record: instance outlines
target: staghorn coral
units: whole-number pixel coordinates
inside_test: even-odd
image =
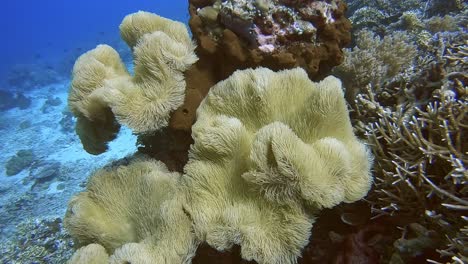
[[[468,257],[466,234],[467,219],[463,214],[468,208],[468,194],[466,186],[468,178],[467,164],[468,160],[468,146],[465,139],[468,128],[468,95],[466,87],[468,83],[466,53],[467,45],[462,36],[458,39],[445,39],[439,35],[438,46],[433,55],[435,62],[415,80],[409,83],[381,86],[377,89],[367,85],[366,91],[357,97],[356,114],[361,120],[356,128],[368,138],[375,156],[376,182],[375,190],[368,198],[377,217],[383,215],[406,218],[421,225],[428,230],[435,230],[440,236],[425,246],[438,248],[443,262],[451,259],[455,263],[462,263]]]
[[[400,1],[378,0],[349,0],[347,2],[349,7],[348,14],[353,26],[353,34],[362,30],[370,30],[381,36],[388,35],[397,30],[407,30],[408,34],[417,40],[417,35],[425,28],[431,32],[446,31],[451,31],[466,27],[466,1],[454,0],[429,0],[422,4],[420,0]]]
[[[381,10],[386,13],[390,16],[395,17],[395,14],[400,14],[406,11],[420,7],[421,5],[420,1],[416,0],[403,1],[401,0],[358,0],[360,1],[349,0],[348,3],[350,11],[354,13],[361,8],[366,6],[375,8]]]
[[[410,39],[416,43],[421,50],[429,50],[432,48],[431,43],[435,33],[440,32],[456,32],[466,24],[466,13],[446,15],[442,17],[436,16],[428,18],[424,18],[424,15],[416,11],[410,11],[408,12],[404,12],[398,21],[389,25],[386,32],[391,32],[395,30],[404,30]]]
[[[408,31],[418,31],[425,27],[424,26],[423,21],[418,17],[418,13],[414,12],[404,12],[397,23],[403,28]]]
[[[182,178],[187,198],[185,208],[193,220],[195,232],[198,238],[218,250],[224,251],[240,244],[241,256],[247,260],[254,260],[260,263],[296,263],[303,247],[307,244],[315,213],[322,208],[330,208],[342,202],[351,202],[361,199],[368,191],[372,182],[370,174],[370,158],[364,145],[356,139],[353,133],[339,80],[331,76],[319,83],[312,83],[303,69],[297,69],[274,72],[264,67],[235,72],[231,77],[212,88],[197,112],[198,118],[192,130],[194,141],[189,154],[189,161],[184,169],[186,174]]]
[[[467,3],[459,0],[429,0],[422,4],[420,0],[402,1],[374,0],[369,1],[353,0],[347,1],[349,7],[348,14],[353,26],[353,35],[362,30],[369,30],[381,36],[389,35],[396,30],[406,30],[406,33],[416,42],[424,42],[418,39],[433,35],[427,31],[434,33],[440,31],[455,31],[466,26],[466,10]],[[427,48],[423,44],[421,48]]]
[[[406,70],[410,69],[417,51],[416,46],[412,43],[404,32],[395,32],[383,38],[378,37],[372,31],[364,30],[357,33],[356,46],[352,49],[347,49],[344,63],[334,69],[334,73],[344,81],[346,90],[346,97],[348,101],[352,103],[356,94],[364,87],[369,84],[373,87],[381,87],[384,82],[390,81]]]
[[[363,62],[352,56],[358,54],[366,62],[373,62],[377,56],[369,55],[370,59],[363,55],[364,51],[354,54],[357,48],[346,54],[345,64],[335,72],[343,79],[346,86],[364,80],[351,91],[347,87],[347,99],[356,111],[351,113],[360,135],[371,140],[370,147],[376,155],[376,185],[367,198],[372,206],[375,221],[382,219],[390,219],[389,228],[397,227],[403,231],[400,237],[386,238],[403,243],[394,243],[394,247],[381,251],[383,260],[395,263],[419,263],[428,259],[433,263],[466,263],[466,218],[462,217],[464,211],[445,208],[442,204],[450,204],[448,196],[466,203],[466,178],[461,182],[444,183],[451,180],[449,173],[453,168],[466,172],[466,164],[451,164],[455,160],[449,161],[441,157],[431,156],[423,151],[438,152],[447,146],[444,126],[449,125],[448,138],[455,136],[460,143],[466,141],[466,116],[463,112],[466,105],[467,66],[466,61],[466,33],[461,30],[467,22],[466,10],[458,13],[452,13],[443,18],[431,16],[429,9],[431,4],[437,2],[449,5],[455,1],[428,1],[426,6],[408,6],[390,16],[385,7],[377,5],[383,2],[391,3],[396,8],[410,2],[398,1],[349,1],[351,11],[357,10],[350,18],[353,22],[353,29],[359,31],[373,31],[372,35],[389,36],[394,30],[402,30],[407,43],[413,42],[414,52],[410,57],[404,53],[393,52],[394,59],[403,61],[414,58],[409,65],[403,66],[396,76],[385,76],[375,62],[366,70],[372,78],[365,79],[366,75],[355,75],[357,69],[354,64],[346,64],[347,59],[353,58],[357,65]],[[436,141],[436,146],[405,145],[422,137],[430,142]],[[451,122],[452,110],[463,116],[462,123]],[[418,234],[412,229],[417,224],[430,236]],[[438,188],[444,190],[444,194],[439,193],[419,174],[423,175]],[[360,18],[363,23],[367,18],[375,23],[356,25]],[[376,12],[359,17],[364,11],[372,9]],[[447,100],[460,100],[455,103],[441,104]],[[398,159],[402,154],[409,162]],[[426,165],[418,167],[419,162]],[[416,128],[422,130],[419,135]],[[361,253],[356,249],[356,256]],[[374,83],[370,80],[379,80]],[[467,154],[465,149],[463,155]]]
[[[103,152],[107,149],[106,142],[115,138],[120,123],[129,126],[134,132],[139,134],[152,132],[168,125],[170,113],[182,105],[185,94],[185,84],[183,72],[198,59],[194,53],[194,46],[185,27],[182,23],[163,18],[147,12],[138,12],[125,17],[120,26],[121,36],[132,49],[135,59],[134,76],[129,75],[117,52],[108,45],[100,45],[80,57],[75,64],[73,71],[73,78],[68,101],[71,112],[78,117],[77,131],[86,150],[93,154],[98,154]]]
[[[86,191],[77,195],[70,201],[64,222],[65,226],[80,246],[96,243],[102,246],[110,256],[110,263],[155,263],[189,263],[195,251],[197,244],[192,229],[190,220],[183,210],[183,195],[179,190],[178,183],[181,175],[177,173],[170,173],[162,162],[136,157],[127,164],[118,164],[97,171],[89,180]],[[75,258],[78,264],[80,259],[90,258],[89,254],[96,251],[86,248],[77,252]],[[102,259],[102,254],[95,254],[97,258]]]
[[[435,33],[445,31],[456,31],[459,29],[458,28],[455,17],[447,15],[443,16],[444,17],[435,16],[431,18],[427,21],[427,28],[430,32]]]
[[[426,14],[430,16],[433,15],[445,15],[451,12],[463,10],[466,6],[466,1],[458,0],[428,0],[424,10]]]

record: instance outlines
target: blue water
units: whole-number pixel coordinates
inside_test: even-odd
[[[70,71],[76,57],[100,43],[114,43],[120,39],[118,27],[124,16],[133,12],[140,10],[153,12],[165,17],[184,22],[188,22],[188,2],[183,0],[168,1],[156,0],[127,0],[107,1],[85,0],[76,1],[56,0],[7,0],[2,3],[0,19],[1,30],[0,53],[0,89],[9,89],[6,80],[10,69],[16,64],[36,64],[42,67],[49,67],[65,74]]]

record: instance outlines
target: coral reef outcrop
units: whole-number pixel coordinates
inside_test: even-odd
[[[350,25],[345,16],[346,5],[341,1],[244,0],[240,1],[190,0],[190,25],[197,48],[179,24],[152,23],[166,20],[147,13],[127,17],[121,27],[122,36],[133,49],[135,57],[135,76],[130,76],[120,61],[116,52],[106,46],[98,46],[105,52],[92,51],[81,58],[96,62],[103,78],[95,78],[98,71],[84,70],[76,74],[78,100],[72,100],[75,114],[84,121],[77,128],[91,144],[83,144],[96,153],[104,151],[108,140],[114,137],[120,125],[129,125],[138,135],[138,151],[149,156],[104,168],[92,176],[86,190],[71,201],[65,223],[82,249],[73,257],[78,261],[93,255],[115,264],[124,261],[135,263],[210,263],[214,260],[224,263],[377,263],[420,263],[428,260],[434,263],[467,263],[467,172],[466,167],[467,89],[466,34],[459,27],[466,24],[466,11],[439,13],[445,17],[431,17],[431,6],[442,1],[430,1],[423,7],[419,1],[349,1],[356,40],[348,50],[341,50],[350,40]],[[341,61],[335,72],[344,84],[334,77],[324,77]],[[175,44],[178,48],[166,50],[161,41]],[[376,178],[372,188],[371,165],[374,161]],[[161,83],[169,83],[175,90],[159,89]],[[152,104],[173,97],[159,108]],[[135,109],[127,102],[140,102]]]
[[[120,125],[128,125],[138,136],[139,151],[151,157],[100,170],[91,178],[87,191],[72,199],[65,223],[80,245],[91,244],[75,254],[75,261],[103,258],[110,262],[129,261],[133,263],[158,262],[207,263],[211,261],[273,263],[368,262],[419,263],[428,259],[434,263],[467,263],[467,227],[466,157],[467,97],[466,33],[459,30],[468,22],[462,1],[449,1],[445,9],[438,8],[443,1],[429,1],[424,6],[418,1],[347,1],[356,39],[351,47],[343,52],[342,48],[350,42],[350,22],[345,18],[346,6],[342,1],[232,0],[189,0],[190,25],[197,48],[182,25],[144,12],[127,17],[121,25],[122,36],[135,54],[135,76],[130,76],[116,52],[108,46],[100,46],[81,57],[76,64],[70,107],[79,120],[77,128],[86,149],[95,154],[105,151],[107,141],[115,137]],[[364,202],[353,203],[366,195],[371,185],[369,151],[375,158],[375,184]],[[347,103],[338,80],[329,76],[316,84],[310,81],[323,78],[340,62],[335,72],[344,82]],[[367,147],[360,139],[367,139]]]
[[[191,15],[190,24],[193,34],[199,45],[199,53],[222,62],[216,64],[222,66],[217,71],[221,80],[227,77],[235,70],[239,69],[258,66],[266,66],[275,70],[302,66],[312,78],[324,73],[342,61],[340,49],[350,41],[349,31],[350,27],[349,21],[343,16],[347,6],[341,1],[285,1],[275,0],[251,1],[247,0],[239,1],[232,1],[190,1],[190,11]]]

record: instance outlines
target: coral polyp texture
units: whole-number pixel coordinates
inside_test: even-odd
[[[190,219],[183,211],[183,194],[180,190],[180,174],[175,172],[169,172],[162,162],[139,157],[131,160],[129,164],[118,164],[99,170],[90,178],[86,191],[75,196],[70,202],[65,219],[65,226],[76,240],[78,245],[89,245],[79,250],[72,259],[71,263],[84,263],[110,263],[189,263],[195,252],[197,244],[193,232]],[[105,258],[110,262],[97,262]],[[106,254],[112,255],[106,258]]]
[[[260,263],[295,263],[308,241],[315,213],[322,208],[330,208],[342,202],[352,202],[360,199],[367,194],[372,182],[370,171],[371,159],[366,147],[354,136],[342,90],[340,81],[331,76],[316,84],[309,80],[305,71],[299,68],[277,72],[264,68],[237,71],[229,78],[214,86],[197,111],[197,120],[192,129],[193,144],[189,153],[189,161],[185,168],[185,174],[182,179],[187,198],[186,209],[193,221],[196,236],[214,248],[221,251],[229,250],[233,245],[240,245],[242,258]]]
[[[291,68],[299,66],[304,67],[311,78],[324,73],[332,67],[341,63],[343,58],[341,48],[350,42],[350,23],[344,16],[346,5],[341,0],[319,1],[303,0],[299,1],[281,0],[248,0],[236,1],[232,0],[222,1],[210,1],[190,0],[190,6],[191,19],[190,25],[195,38],[200,46],[200,51],[206,55],[217,56],[230,62],[224,64],[225,69],[220,69],[224,78],[230,75],[235,69],[262,66],[266,66],[275,70]]]
[[[161,17],[154,14],[142,11],[126,16],[120,26],[121,36],[132,49],[135,60],[134,76],[130,76],[117,52],[108,45],[100,45],[80,57],[75,64],[73,71],[73,78],[68,100],[70,109],[78,119],[77,131],[86,150],[91,153],[96,154],[104,152],[107,148],[106,142],[114,138],[119,129],[120,124],[130,127],[134,133],[141,134],[153,132],[168,125],[171,112],[181,106],[184,101],[186,84],[184,78],[184,71],[197,60],[194,50],[194,46],[184,24]]]
[[[104,247],[98,244],[90,244],[77,250],[70,260],[69,259],[68,264],[103,264],[108,263],[109,257]]]
[[[89,180],[86,191],[75,196],[70,202],[64,224],[79,246],[85,246],[76,252],[69,263],[98,263],[103,259],[111,263],[190,263],[198,245],[204,242],[219,251],[226,251],[239,244],[242,258],[260,263],[297,263],[303,249],[308,243],[315,216],[321,209],[335,206],[342,202],[351,203],[367,195],[372,182],[370,170],[372,159],[365,145],[357,139],[353,133],[340,81],[331,76],[316,84],[309,80],[306,72],[300,68],[275,72],[265,68],[236,71],[230,78],[215,85],[204,100],[197,112],[198,119],[194,125],[192,134],[194,141],[189,153],[189,161],[184,169],[185,173],[170,172],[162,162],[139,156],[110,165],[96,172]]]

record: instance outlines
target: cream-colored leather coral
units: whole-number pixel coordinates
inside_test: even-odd
[[[109,262],[109,256],[106,251],[105,248],[98,244],[90,244],[88,245],[83,247],[79,249],[74,253],[72,257],[67,263],[68,264],[108,264]]]
[[[184,24],[164,18],[154,14],[142,11],[126,16],[120,26],[122,37],[132,49],[134,57],[134,76],[128,73],[117,52],[108,45],[100,45],[80,57],[75,64],[73,71],[73,78],[68,100],[69,106],[72,112],[78,119],[78,123],[85,122],[76,126],[87,127],[77,131],[86,150],[91,153],[98,154],[105,151],[107,141],[112,140],[119,128],[115,121],[132,129],[134,133],[141,134],[152,132],[167,126],[171,112],[178,108],[184,101],[186,85],[183,72],[198,59],[194,52],[195,46],[192,42]]]
[[[227,250],[235,244],[240,245],[242,258],[260,263],[296,263],[302,249],[308,242],[315,212],[323,208],[330,208],[342,202],[352,202],[360,199],[367,194],[372,182],[370,170],[371,158],[365,146],[354,136],[340,81],[334,77],[329,77],[318,83],[310,82],[305,71],[300,68],[276,72],[263,68],[238,71],[212,88],[197,111],[197,120],[193,127],[192,134],[194,141],[189,154],[190,159],[185,168],[185,174],[182,178],[187,198],[186,210],[191,215],[197,237],[218,250]]]
[[[183,207],[185,197],[180,189],[180,173],[170,172],[162,162],[140,157],[131,160],[129,164],[116,165],[98,170],[90,179],[85,192],[79,193],[70,201],[64,221],[65,227],[75,239],[78,245],[86,245],[92,243],[102,245],[102,249],[97,246],[90,248],[86,247],[76,252],[70,263],[93,263],[91,262],[79,262],[80,259],[97,261],[104,258],[102,252],[109,254],[109,263],[132,263],[136,264],[155,263],[190,263],[198,244],[193,232],[191,221],[184,212]]]

